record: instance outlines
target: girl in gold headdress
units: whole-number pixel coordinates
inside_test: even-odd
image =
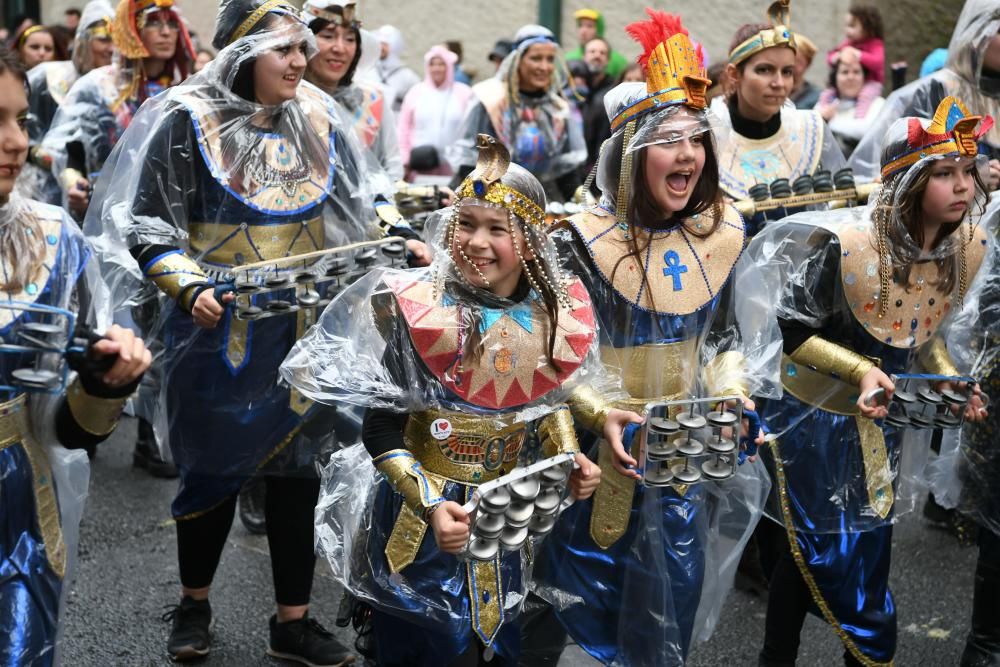
[[[678,17],[648,9],[650,20],[629,25],[627,31],[643,45],[644,83],[623,83],[606,94],[613,135],[604,147],[598,164],[598,184],[604,195],[601,204],[560,224],[555,237],[571,272],[581,276],[593,297],[603,328],[602,355],[606,365],[620,368],[630,398],[615,407],[642,412],[648,403],[693,397],[738,396],[748,410],[754,407],[750,396],[774,391],[777,373],[778,333],[762,286],[751,277],[736,283],[731,274],[746,263],[742,256],[746,233],[740,214],[720,201],[714,117],[706,105],[707,80],[699,47],[694,47]],[[687,484],[676,480],[658,487],[639,484],[633,467],[639,458],[638,442],[629,452],[601,441],[596,455],[605,475],[592,502],[577,504],[548,540],[540,560],[541,596],[553,603],[558,619],[580,646],[607,665],[683,665],[692,642],[709,637],[718,609],[731,585],[736,557],[757,521],[767,489],[766,476],[756,463],[745,465],[727,481]],[[581,427],[599,427],[606,415],[595,396],[579,395],[570,403]],[[750,447],[763,436],[746,425],[744,444]],[[525,639],[525,651],[533,649],[537,631]],[[548,631],[552,641],[564,639]]]
[[[905,482],[922,469],[918,456],[927,449],[928,430],[907,431],[909,420],[886,419],[887,409],[870,403],[870,393],[879,389],[891,396],[896,390],[889,374],[919,372],[960,377],[943,339],[951,323],[950,313],[961,303],[986,254],[986,235],[978,223],[988,196],[984,184],[988,170],[985,156],[977,155],[977,142],[992,125],[992,119],[973,116],[955,98],[946,98],[931,121],[912,117],[898,120],[890,129],[882,149],[882,192],[868,208],[798,214],[766,228],[747,248],[776,298],[785,354],[781,368],[784,397],[763,403],[761,410],[775,436],[763,454],[776,484],[759,542],[770,586],[762,665],[793,665],[798,652],[799,634],[807,612],[819,613],[840,636],[847,665],[891,665],[896,647],[896,607],[888,585],[893,521],[911,508],[914,500]],[[973,395],[965,419],[982,420],[981,400]],[[934,390],[956,392],[955,382],[934,382]]]
[[[611,385],[598,360],[596,322],[589,298],[580,280],[562,274],[544,227],[544,191],[529,171],[511,163],[506,149],[493,138],[481,134],[478,166],[458,190],[456,207],[440,211],[437,250],[431,269],[376,272],[333,301],[318,325],[295,348],[282,366],[283,377],[307,396],[327,404],[346,402],[367,407],[363,433],[364,447],[346,451],[326,469],[317,533],[320,545],[346,588],[375,609],[374,640],[377,663],[388,666],[475,666],[495,653],[494,664],[517,665],[518,613],[527,577],[521,566],[522,535],[504,533],[502,549],[476,559],[458,558],[470,537],[469,518],[462,506],[476,488],[516,468],[529,424],[535,420],[546,456],[579,451],[570,414],[564,404],[572,391],[587,384],[605,390]],[[578,499],[590,497],[600,478],[599,467],[578,453],[579,468],[570,476],[570,489]],[[623,412],[607,421],[608,437],[620,436]],[[373,479],[372,461],[384,480]]]

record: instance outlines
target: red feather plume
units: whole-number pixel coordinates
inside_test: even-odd
[[[643,47],[644,53],[637,59],[645,71],[649,58],[655,48],[661,43],[666,41],[671,37],[677,34],[689,35],[688,31],[682,24],[681,17],[646,7],[646,12],[651,19],[647,21],[641,21],[630,24],[625,29],[628,34]],[[696,50],[700,64],[704,67],[704,56],[702,47],[698,43]]]

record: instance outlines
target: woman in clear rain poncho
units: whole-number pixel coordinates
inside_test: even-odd
[[[458,138],[449,150],[448,161],[456,171],[455,184],[460,183],[476,163],[476,138],[481,132],[497,137],[508,149],[514,162],[532,172],[542,183],[550,200],[570,201],[581,181],[579,171],[586,159],[586,148],[580,119],[574,116],[563,92],[567,88],[568,72],[561,58],[559,46],[550,30],[536,24],[520,28],[515,36],[515,48],[502,62],[495,77],[473,86],[474,98]]]
[[[516,665],[518,657],[518,614],[524,593],[523,551],[502,552],[489,561],[458,560],[469,534],[468,518],[461,506],[476,487],[512,470],[517,464],[529,423],[536,420],[545,455],[579,451],[566,401],[587,385],[609,392],[612,379],[599,363],[594,311],[581,281],[561,273],[552,246],[544,232],[544,193],[535,177],[511,162],[505,148],[490,136],[482,135],[479,165],[457,192],[458,205],[439,212],[435,260],[429,270],[380,272],[367,277],[334,300],[314,329],[298,344],[281,369],[283,378],[308,397],[333,406],[342,401],[367,407],[363,432],[364,445],[346,450],[327,467],[317,517],[317,540],[344,586],[375,609],[373,637],[378,665],[476,665],[496,653],[493,664]],[[588,497],[599,480],[599,469],[580,454],[570,485],[577,497]],[[620,439],[624,412],[607,421],[608,436]]]
[[[317,422],[309,400],[276,383],[278,364],[315,317],[310,309],[257,321],[236,318],[228,306],[234,295],[219,296],[214,283],[232,281],[233,268],[371,239],[383,234],[375,225],[374,197],[368,194],[359,149],[327,95],[301,80],[316,42],[295,11],[276,0],[236,0],[221,4],[214,43],[219,55],[199,73],[143,106],[111,155],[88,215],[87,230],[101,254],[104,272],[119,308],[149,299],[153,284],[163,293],[159,320],[153,327],[164,344],[164,377],[156,421],[157,433],[166,439],[181,474],[181,486],[171,508],[177,523],[180,572],[184,597],[176,613],[168,650],[179,658],[208,652],[208,591],[228,533],[240,488],[255,472],[267,476],[266,512],[278,607],[277,624],[272,616],[270,652],[294,655],[297,636],[314,662],[345,660],[346,652],[304,613],[309,601],[314,561],[311,516],[319,489],[313,466],[320,444],[332,436],[330,424]],[[288,290],[254,296],[257,308],[290,298]],[[411,230],[394,227],[392,233],[412,236]]]
[[[124,404],[152,359],[132,332],[113,326],[101,337],[89,337],[90,330],[103,331],[110,319],[106,291],[82,233],[61,209],[24,198],[12,190],[29,151],[27,78],[15,56],[0,46],[0,276],[0,448],[0,656],[4,666],[49,666],[55,663],[58,619],[65,578],[75,557],[77,532],[87,490],[89,468],[83,448],[92,449],[113,432]],[[66,376],[67,359],[72,359],[77,376]],[[40,344],[51,344],[56,352],[39,354]],[[76,348],[65,360],[60,351]]]
[[[184,22],[172,0],[119,0],[112,24],[111,35],[117,53],[111,65],[95,69],[83,76],[73,85],[56,114],[42,144],[42,150],[53,159],[53,172],[63,189],[70,212],[82,219],[90,200],[90,189],[114,146],[143,102],[170,86],[187,79],[194,57],[194,50]]]
[[[49,129],[56,113],[73,84],[81,77],[94,69],[110,65],[114,49],[110,32],[110,22],[114,11],[108,0],[92,0],[85,7],[74,39],[71,60],[44,63],[29,71],[31,94],[29,102],[32,116],[29,127],[31,172],[24,175],[21,183],[34,198],[41,199],[51,204],[59,204],[61,199],[58,185],[51,173],[53,160],[41,148],[41,141]],[[30,183],[24,183],[25,178],[31,178]]]
[[[879,176],[881,147],[889,127],[898,119],[905,116],[930,118],[944,97],[953,96],[962,100],[978,113],[1000,119],[1000,0],[967,0],[958,18],[949,46],[945,67],[892,93],[851,156],[850,164],[859,180],[872,181]],[[979,149],[993,160],[1000,158],[1000,126],[994,126],[981,141]],[[1000,162],[991,161],[988,185],[993,189],[1000,187]]]
[[[966,424],[956,437],[944,437],[940,457],[931,464],[931,488],[937,500],[945,507],[957,507],[959,512],[973,520],[978,527],[979,554],[974,583],[974,593],[971,629],[960,667],[971,667],[1000,664],[1000,607],[996,604],[1000,596],[1000,412],[991,406],[983,422]],[[1000,397],[1000,239],[997,235],[1000,221],[1000,208],[994,199],[985,218],[990,239],[986,258],[947,334],[947,345],[961,371],[979,381],[982,390],[993,398]]]
[[[593,298],[602,328],[602,356],[606,366],[620,368],[630,398],[615,405],[643,413],[647,402],[738,394],[752,410],[751,395],[775,395],[780,344],[770,300],[743,254],[746,233],[740,214],[720,200],[713,128],[718,122],[706,108],[706,79],[701,53],[691,42],[678,17],[647,9],[650,20],[630,25],[627,30],[642,46],[646,83],[622,83],[605,97],[613,134],[598,159],[598,186],[604,194],[601,205],[562,222],[555,241],[571,272],[581,277]],[[601,441],[597,461],[606,474],[592,501],[571,507],[546,543],[536,568],[540,595],[550,602],[574,641],[605,665],[683,665],[692,642],[707,639],[715,625],[742,549],[759,518],[768,489],[767,477],[759,463],[744,464],[731,480],[656,488],[639,485],[633,467],[640,454],[637,440],[630,454]],[[523,642],[522,652],[560,652],[565,638],[542,614]],[[593,394],[570,402],[578,424],[599,426],[605,415]],[[763,442],[759,431],[749,439]]]
[[[361,22],[357,17],[357,3],[349,0],[307,0],[303,8],[302,17],[316,37],[318,51],[310,61],[306,79],[334,98],[341,106],[348,125],[353,127],[359,140],[390,179],[385,187],[385,194],[391,193],[395,182],[403,177],[403,164],[398,145],[395,113],[383,87],[372,79],[380,51],[378,39],[370,32],[361,28]]]
[[[777,179],[787,179],[790,183],[803,176],[810,176],[820,169],[835,172],[845,166],[846,161],[836,140],[818,112],[814,110],[797,109],[787,100],[793,85],[796,56],[796,37],[789,27],[789,0],[779,0],[769,7],[770,24],[747,24],[738,29],[733,39],[726,70],[731,92],[714,100],[711,108],[731,129],[720,143],[718,160],[720,185],[725,194],[733,200],[750,199],[750,188],[758,184],[769,185]],[[751,236],[769,219],[776,219],[793,212],[780,207],[775,213],[758,213],[748,223]]]
[[[993,119],[971,116],[954,98],[945,98],[932,120],[902,118],[890,128],[882,154],[883,190],[869,208],[798,214],[764,230],[747,248],[777,301],[785,355],[782,365],[783,399],[764,402],[760,411],[775,437],[763,455],[776,483],[760,545],[765,569],[770,571],[770,593],[762,665],[793,664],[806,611],[820,612],[844,643],[846,664],[883,665],[892,663],[896,642],[895,606],[888,585],[893,520],[912,506],[912,493],[902,482],[922,469],[930,431],[904,431],[880,421],[887,409],[866,405],[863,398],[878,387],[894,393],[889,374],[915,372],[960,376],[944,343],[951,312],[959,306],[984,257],[986,237],[977,222],[987,197],[984,187],[985,157],[976,157],[976,142],[990,127]],[[968,419],[982,419],[978,397],[968,409]]]

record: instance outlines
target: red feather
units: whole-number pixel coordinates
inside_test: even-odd
[[[682,24],[681,17],[646,7],[650,20],[637,22],[630,24],[626,27],[626,32],[643,47],[644,53],[638,58],[638,62],[646,69],[648,60],[654,49],[660,44],[677,34],[689,35],[688,31]],[[697,52],[700,64],[704,67],[704,57],[702,47],[698,43]]]

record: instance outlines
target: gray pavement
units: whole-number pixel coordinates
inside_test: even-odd
[[[117,433],[101,447],[93,468],[90,496],[81,532],[80,559],[63,622],[63,665],[74,667],[167,665],[164,646],[169,626],[160,619],[165,606],[176,602],[179,595],[175,534],[168,509],[177,481],[153,479],[131,467],[131,446],[135,433],[134,421],[127,419]],[[960,549],[952,538],[926,527],[920,519],[912,516],[898,524],[894,538],[893,586],[899,611],[899,648],[896,665],[942,667],[958,664],[971,611],[971,591],[976,549]],[[268,618],[272,612],[271,576],[266,539],[249,535],[236,520],[211,595],[216,619],[213,653],[199,665],[234,667],[283,664],[264,655]],[[752,596],[737,592],[732,594],[711,642],[696,647],[689,662],[691,667],[754,667],[763,631],[765,603]],[[799,666],[842,665],[840,645],[833,632],[817,619],[809,618],[803,635]],[[317,570],[312,614],[348,644],[352,639],[350,632],[332,627],[341,592],[322,562]],[[560,664],[565,667],[598,664],[575,647],[569,647]]]

